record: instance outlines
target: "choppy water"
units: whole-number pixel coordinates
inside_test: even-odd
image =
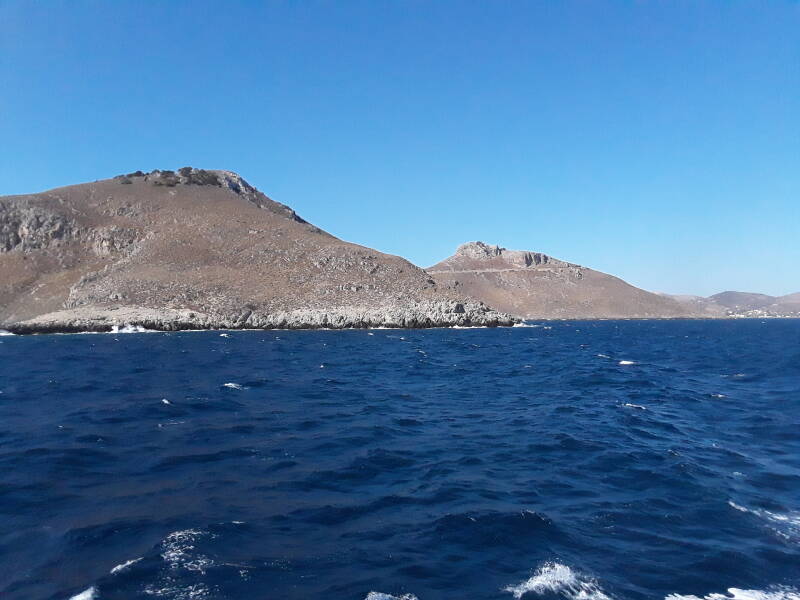
[[[446,599],[800,599],[800,320],[699,322],[575,322],[493,330],[144,333],[0,338],[0,596],[4,599],[319,599],[389,600],[393,598]]]

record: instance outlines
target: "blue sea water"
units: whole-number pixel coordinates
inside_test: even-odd
[[[767,600],[800,600],[800,320],[556,322],[490,330],[201,332],[0,337],[0,596],[5,600],[84,600],[432,599],[585,600],[732,598]]]

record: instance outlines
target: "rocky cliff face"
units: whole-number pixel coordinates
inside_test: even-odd
[[[168,329],[227,327],[324,327],[495,325],[513,324],[513,320],[434,282],[427,273],[402,259],[337,239],[303,220],[291,209],[268,198],[234,173],[187,168],[174,171],[135,172],[112,179],[61,188],[38,194],[0,198],[0,322],[0,327],[23,332],[69,330],[105,330],[129,320],[144,320],[149,327]]]
[[[674,299],[651,293],[632,286],[617,278],[579,265],[556,259],[538,252],[510,250],[481,242],[470,242],[460,246],[454,255],[426,270],[441,284],[449,286],[474,299],[485,302],[511,314],[528,319],[559,318],[651,318],[698,316],[698,312]]]

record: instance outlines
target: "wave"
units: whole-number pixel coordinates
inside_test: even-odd
[[[200,538],[209,535],[205,531],[190,529],[170,533],[164,540],[162,546],[163,550],[161,556],[170,568],[175,569],[180,568],[204,574],[206,569],[214,564],[212,560],[203,555],[194,553],[196,543]]]
[[[69,600],[93,600],[97,599],[97,590],[95,587],[91,587],[69,598]]]
[[[223,388],[224,387],[237,390],[241,390],[245,389],[243,385],[237,383],[229,382],[228,382],[223,384]]]
[[[747,590],[735,588],[729,588],[726,593],[712,593],[704,596],[673,594],[668,595],[664,600],[800,600],[800,590],[791,587],[775,586],[762,590]]]
[[[111,333],[117,334],[120,333],[141,333],[152,332],[155,330],[150,330],[138,325],[133,325],[125,324],[127,325],[120,326],[116,325],[112,326]]]
[[[138,563],[139,561],[143,560],[143,556],[135,559],[129,560],[114,567],[110,570],[110,574],[116,574],[122,571],[127,569],[134,564]]]
[[[436,520],[433,524],[433,532],[438,542],[461,545],[471,551],[481,548],[502,548],[506,551],[513,549],[523,552],[533,546],[563,538],[563,532],[545,515],[527,509],[522,511],[508,512],[486,511],[449,514]]]
[[[503,591],[510,592],[516,600],[520,600],[525,594],[532,593],[540,595],[545,594],[557,594],[570,600],[611,600],[610,596],[607,595],[593,579],[583,577],[576,573],[569,567],[560,563],[548,562],[543,565],[527,580],[516,585],[506,587]]]
[[[634,361],[626,360],[620,360],[618,364],[621,365],[631,365],[636,364]]]
[[[527,580],[519,584],[507,587],[502,590],[512,593],[516,600],[521,600],[526,594],[547,595],[555,595],[568,600],[612,600],[612,597],[605,593],[595,579],[578,574],[568,566],[555,562],[547,562],[538,568],[536,572]],[[763,590],[748,590],[736,588],[728,588],[726,593],[711,593],[703,596],[669,593],[664,600],[800,600],[800,589],[788,586],[771,586]]]
[[[400,596],[397,596],[381,592],[371,591],[366,596],[365,600],[419,600],[416,596],[412,594],[404,594]]]
[[[729,500],[728,505],[741,512],[751,514],[771,524],[770,528],[779,536],[789,541],[800,541],[800,512],[796,511],[785,513],[779,513],[770,511],[763,509],[751,509]]]
[[[210,597],[213,589],[201,579],[209,568],[215,566],[215,562],[196,548],[204,538],[214,538],[212,534],[204,530],[187,529],[170,533],[162,541],[158,550],[163,566],[156,581],[148,584],[143,588],[144,594],[175,600],[205,600]]]

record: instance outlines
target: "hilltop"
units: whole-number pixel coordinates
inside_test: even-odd
[[[567,319],[617,318],[667,318],[700,316],[699,311],[672,298],[639,289],[616,277],[576,264],[554,258],[540,252],[512,250],[478,241],[462,244],[452,256],[428,268],[428,272],[441,284],[450,286],[474,299],[486,302],[501,310],[526,319],[562,318]]]

